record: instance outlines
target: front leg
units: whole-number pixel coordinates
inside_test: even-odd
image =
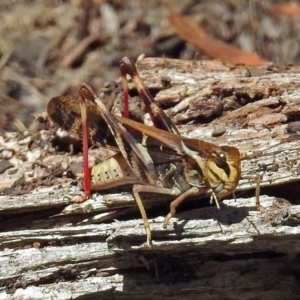
[[[150,248],[152,244],[151,240],[152,240],[151,236],[151,232],[147,216],[141,199],[139,193],[143,192],[144,193],[150,193],[165,194],[177,196],[180,192],[181,191],[169,188],[159,187],[151,185],[147,185],[135,184],[133,187],[133,194],[136,202],[138,206],[142,217],[147,238],[147,246]]]
[[[267,211],[260,203],[259,197],[260,195],[260,187],[261,179],[259,175],[260,174],[253,174],[255,175],[250,175],[242,176],[241,179],[250,179],[256,182],[255,196],[256,200],[256,206],[257,210],[263,213]]]
[[[195,187],[191,187],[191,188],[183,193],[170,203],[170,213],[166,216],[163,224],[163,228],[166,228],[170,219],[175,215],[177,206],[181,203],[187,198],[192,195],[199,193],[200,189],[201,188]]]

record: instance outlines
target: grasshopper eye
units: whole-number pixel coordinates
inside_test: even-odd
[[[221,159],[224,160],[226,159],[226,157],[225,153],[222,152],[216,155]]]
[[[226,154],[223,152],[215,152],[213,156],[215,162],[218,167],[222,168],[226,163],[227,166],[226,158]]]
[[[215,164],[218,168],[222,170],[229,176],[230,170],[228,163],[226,159],[226,155],[225,153],[221,151],[222,152],[215,152],[213,156],[213,160]]]

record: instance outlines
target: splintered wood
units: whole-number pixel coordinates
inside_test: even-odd
[[[55,150],[50,142],[51,132],[43,129],[34,139],[16,134],[5,134],[0,137],[1,172],[0,177],[2,192],[0,198],[1,228],[5,228],[1,238],[1,251],[6,268],[2,268],[0,296],[4,299],[11,286],[16,290],[16,295],[46,295],[46,291],[59,297],[105,297],[119,293],[124,299],[157,298],[158,294],[171,299],[179,299],[187,290],[191,292],[190,300],[200,295],[204,299],[219,299],[221,293],[229,295],[233,299],[239,299],[242,290],[245,297],[272,299],[293,299],[294,294],[300,292],[297,278],[293,275],[282,277],[282,269],[287,274],[298,272],[295,262],[298,258],[300,243],[299,172],[300,146],[298,138],[289,136],[300,131],[296,123],[289,125],[290,120],[297,121],[300,115],[300,68],[252,67],[235,66],[216,62],[185,61],[151,58],[138,60],[137,65],[142,79],[171,119],[176,124],[181,136],[201,140],[218,146],[227,145],[238,149],[242,158],[241,164],[242,178],[259,173],[263,189],[260,198],[262,206],[272,208],[265,213],[255,211],[254,183],[247,179],[241,179],[236,189],[237,199],[223,200],[220,211],[199,196],[196,201],[187,202],[184,211],[175,215],[166,230],[161,227],[173,197],[140,193],[148,215],[154,243],[151,251],[144,246],[144,227],[130,188],[119,188],[94,194],[87,202],[70,205],[65,195],[78,196],[82,191],[69,176],[71,164],[81,163],[81,156]],[[99,159],[99,149],[91,149],[90,164]],[[17,195],[20,186],[29,188],[25,194]],[[135,86],[130,83],[131,96],[135,94]],[[135,280],[139,269],[139,283]],[[57,284],[58,277],[63,280]]]

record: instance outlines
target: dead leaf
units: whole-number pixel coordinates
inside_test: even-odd
[[[283,14],[289,16],[300,16],[300,6],[295,3],[276,3],[278,4],[273,4],[272,9],[273,12],[277,14]]]
[[[173,13],[168,16],[168,20],[175,30],[178,35],[184,40],[192,44],[203,51],[210,57],[214,59],[220,59],[224,61],[235,63],[240,63],[248,65],[263,65],[268,62],[263,59],[255,54],[247,52],[214,38],[207,34],[205,30],[199,25],[194,21],[187,17],[174,13]]]

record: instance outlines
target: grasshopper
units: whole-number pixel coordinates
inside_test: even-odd
[[[176,207],[189,196],[201,193],[211,193],[211,199],[218,207],[218,200],[234,193],[241,176],[241,157],[238,149],[230,146],[220,146],[197,139],[193,139],[181,136],[175,125],[156,102],[138,74],[134,62],[129,57],[124,57],[120,63],[124,95],[128,94],[126,74],[131,77],[150,115],[155,127],[149,126],[120,116],[114,115],[106,108],[91,84],[83,83],[78,92],[78,100],[63,96],[54,97],[48,102],[47,110],[49,118],[61,128],[83,140],[84,195],[71,200],[77,203],[83,202],[91,196],[91,191],[103,190],[126,184],[132,185],[132,192],[142,216],[147,238],[147,245],[151,247],[151,232],[145,210],[140,196],[142,192],[174,195],[175,199],[170,205],[170,212],[164,220],[163,227],[166,228],[169,221],[176,213]],[[88,143],[93,144],[99,144],[106,147],[112,147],[118,152],[113,156],[89,169],[88,163]],[[258,209],[260,208],[259,195],[259,182],[257,178],[256,201]]]

